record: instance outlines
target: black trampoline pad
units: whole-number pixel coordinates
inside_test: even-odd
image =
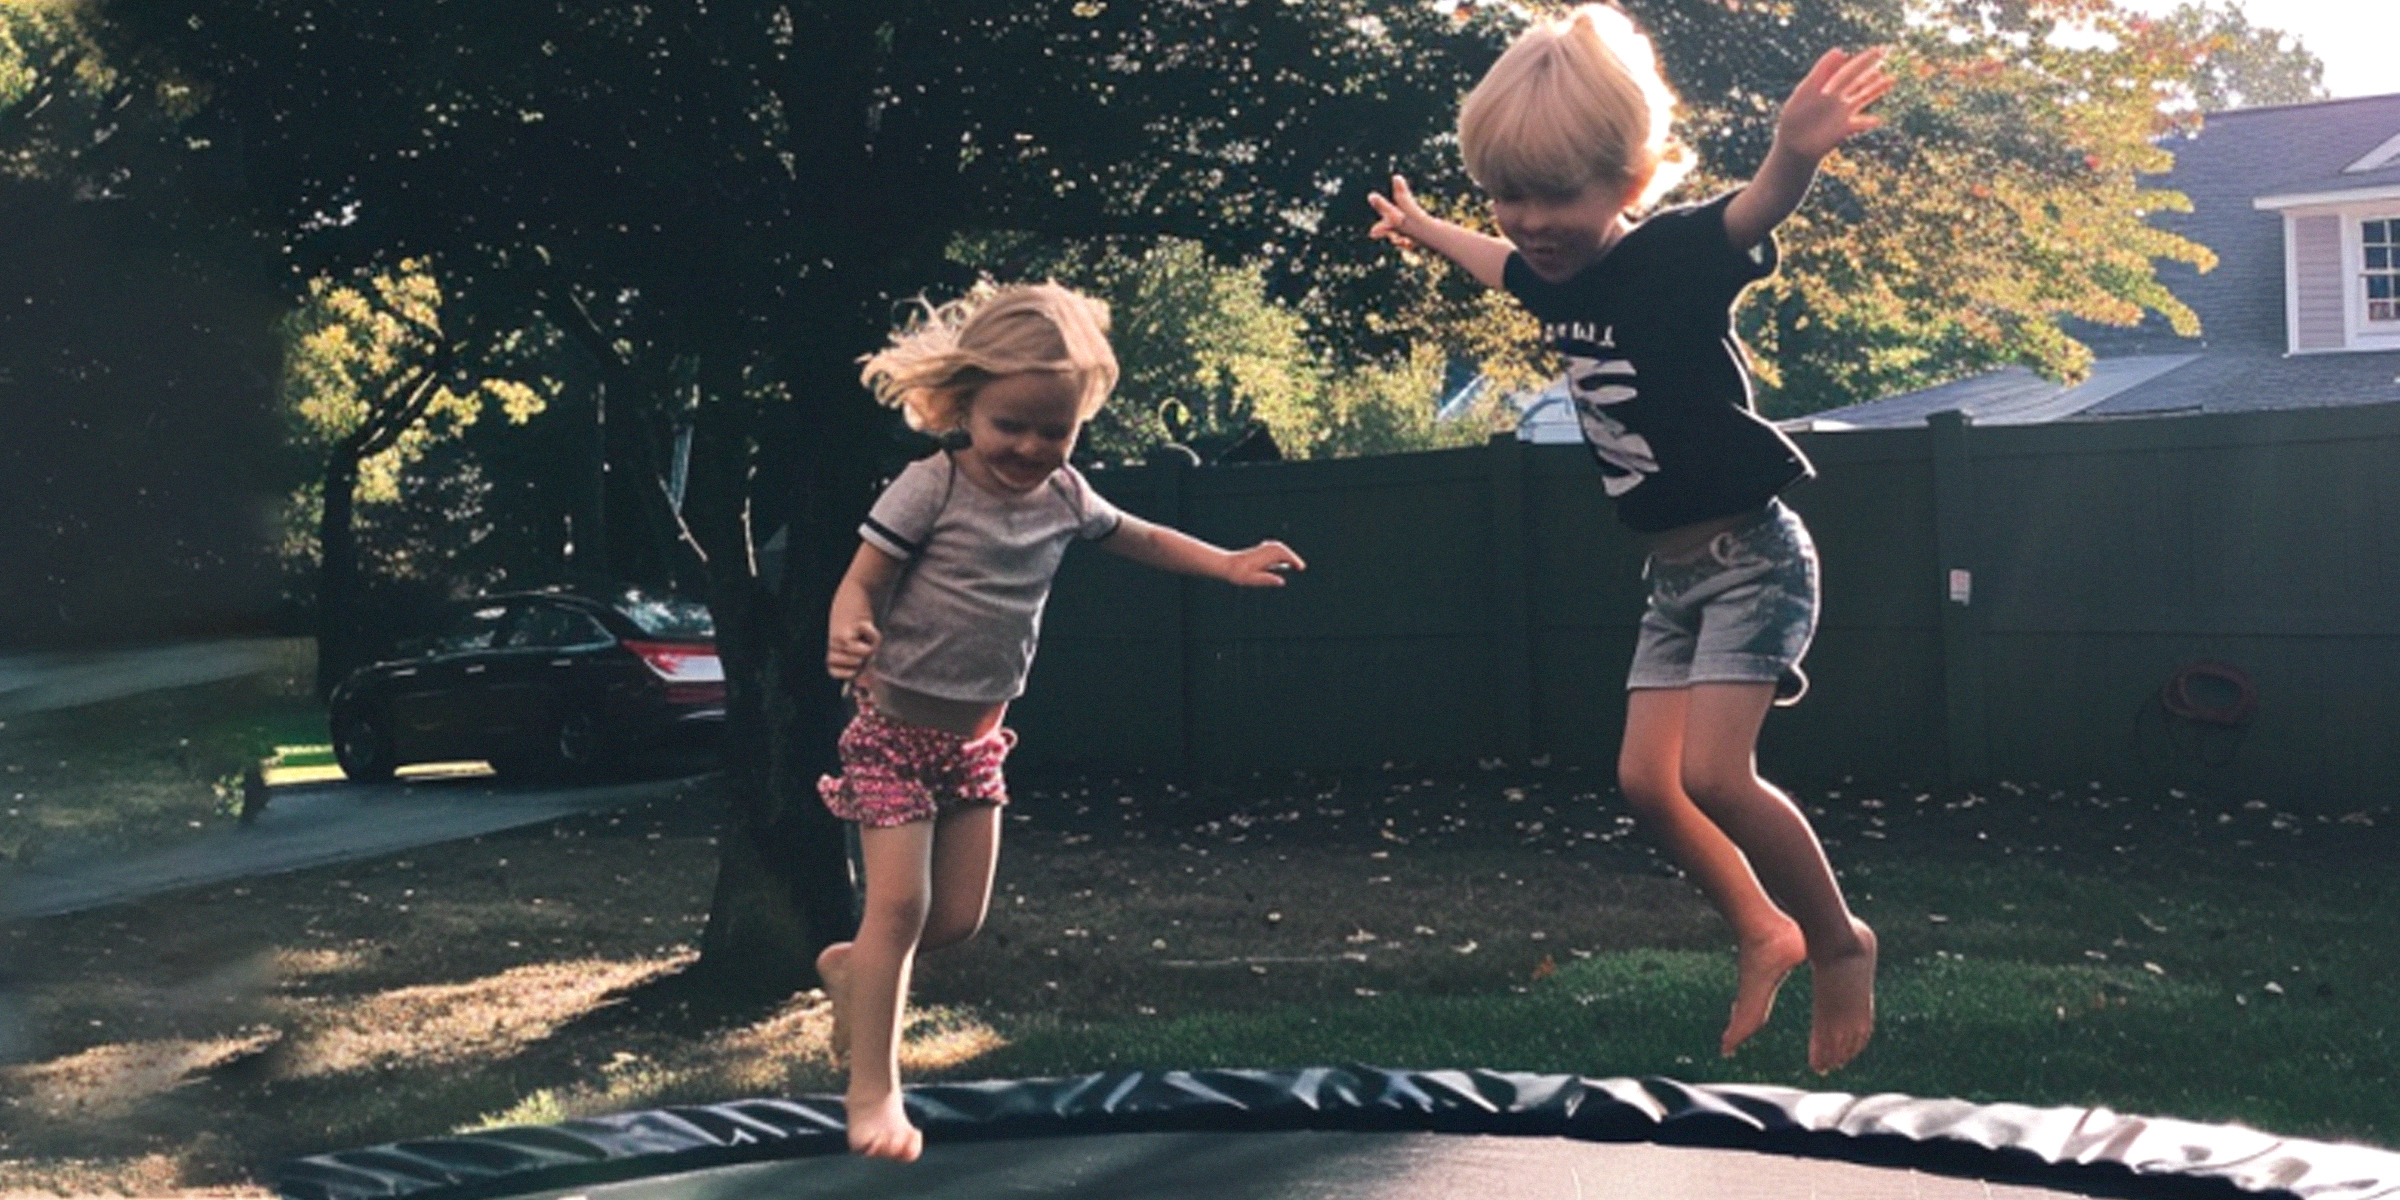
[[[1118,1200],[1609,1200],[2053,1200],[2087,1193],[1935,1175],[1909,1168],[1791,1157],[1743,1150],[1579,1141],[1564,1138],[1420,1133],[1285,1132],[1236,1134],[1119,1134],[935,1145],[918,1164],[900,1165],[840,1157],[819,1157],[679,1173],[598,1186],[527,1194],[521,1200],[789,1200],[902,1196],[915,1200]]]
[[[685,1106],[399,1142],[302,1158],[279,1168],[277,1191],[288,1200],[675,1200],[842,1197],[1138,1197],[1142,1200],[1540,1200],[1765,1200],[2046,1200],[2050,1198],[2400,1200],[2400,1154],[2369,1146],[2286,1138],[2248,1128],[2078,1108],[1804,1091],[1766,1086],[1532,1074],[1483,1069],[1406,1071],[1352,1066],[1275,1070],[1119,1071],[1064,1078],[930,1084],[907,1089],[909,1114],[927,1134],[923,1160],[903,1166],[848,1157],[838,1095]]]

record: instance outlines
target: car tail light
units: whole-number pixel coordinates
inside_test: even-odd
[[[665,643],[628,641],[623,644],[641,659],[645,665],[665,683],[669,702],[682,704],[719,702],[725,695],[723,667],[713,645],[702,643]]]

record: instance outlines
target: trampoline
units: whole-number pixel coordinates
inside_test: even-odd
[[[909,1111],[928,1135],[924,1159],[905,1166],[848,1157],[838,1095],[691,1106],[389,1144],[298,1159],[278,1170],[278,1194],[291,1200],[519,1198],[523,1200],[808,1200],[819,1197],[1141,1197],[1145,1200],[1393,1200],[1412,1198],[1631,1200],[1952,1200],[2047,1200],[2054,1197],[2295,1197],[2318,1200],[2400,1197],[2400,1154],[2363,1146],[2284,1138],[2248,1129],[2108,1112],[1631,1078],[1608,1079],[1481,1070],[1408,1071],[1331,1067],[1283,1071],[1110,1072],[1070,1078],[913,1086]]]

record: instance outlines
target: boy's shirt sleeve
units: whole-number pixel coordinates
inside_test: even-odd
[[[1694,255],[1699,261],[1716,264],[1715,269],[1723,272],[1721,278],[1734,292],[1776,273],[1780,261],[1779,248],[1774,230],[1770,228],[1757,245],[1746,249],[1734,249],[1725,227],[1726,210],[1739,188],[1721,194],[1697,206],[1681,211],[1691,226],[1690,237]]]
[[[901,561],[913,560],[921,553],[948,496],[954,468],[946,454],[936,454],[908,464],[877,499],[858,529],[863,540]]]

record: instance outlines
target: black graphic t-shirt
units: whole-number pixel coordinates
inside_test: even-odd
[[[1543,341],[1564,355],[1568,393],[1622,522],[1639,532],[1657,532],[1758,507],[1814,470],[1796,445],[1754,411],[1746,356],[1732,329],[1731,309],[1744,287],[1774,272],[1778,257],[1771,237],[1747,253],[1731,248],[1723,221],[1732,192],[1701,204],[1660,210],[1627,232],[1605,256],[1562,284],[1544,281],[1515,253],[1506,262],[1503,286],[1541,322]]]

